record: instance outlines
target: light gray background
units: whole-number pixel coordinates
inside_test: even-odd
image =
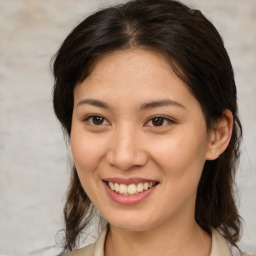
[[[19,255],[55,255],[59,248],[47,248],[55,245],[55,235],[62,227],[62,211],[69,172],[68,167],[67,154],[61,131],[52,111],[51,96],[53,81],[50,70],[50,59],[70,30],[89,13],[99,7],[112,3],[121,1],[78,0],[74,1],[68,0],[10,0],[0,2],[0,254]],[[200,8],[204,13],[216,26],[223,37],[234,67],[238,90],[240,113],[244,129],[243,155],[237,179],[239,194],[239,207],[241,215],[244,219],[244,234],[240,245],[249,252],[256,253],[256,127],[256,80],[255,76],[256,68],[256,28],[256,0],[185,0],[184,2],[195,8]]]

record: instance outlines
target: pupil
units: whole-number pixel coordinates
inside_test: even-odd
[[[98,116],[94,116],[96,117],[93,117],[93,123],[96,125],[101,125],[103,122],[103,118]]]
[[[162,117],[157,117],[153,119],[152,122],[154,126],[162,126],[164,121]]]

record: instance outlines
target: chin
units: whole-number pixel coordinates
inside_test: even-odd
[[[125,231],[130,231],[139,232],[146,231],[152,229],[156,226],[156,222],[148,219],[142,218],[138,218],[138,216],[134,216],[134,217],[128,215],[125,217],[126,216],[122,216],[122,219],[118,218],[116,218],[113,216],[108,221],[111,226]]]

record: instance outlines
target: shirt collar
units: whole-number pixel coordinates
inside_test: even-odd
[[[216,229],[212,229],[212,246],[210,256],[232,256],[230,249],[226,240]],[[107,232],[107,230],[109,229],[105,228],[100,235],[95,243],[95,245],[94,249],[93,256],[104,256],[104,248]]]
[[[216,229],[212,229],[212,246],[210,256],[232,256],[230,249],[226,240]]]

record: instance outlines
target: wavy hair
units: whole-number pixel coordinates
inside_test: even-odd
[[[67,37],[56,54],[53,64],[53,72],[55,80],[53,95],[53,102],[55,113],[61,124],[66,135],[70,137],[73,106],[73,91],[76,84],[82,82],[91,72],[93,63],[104,54],[119,49],[140,48],[158,51],[165,55],[169,61],[172,68],[181,79],[185,81],[191,92],[199,102],[203,111],[208,129],[212,128],[227,108],[231,111],[234,119],[232,135],[229,145],[223,154],[217,159],[213,161],[206,161],[198,187],[195,209],[195,219],[202,228],[209,233],[211,228],[218,228],[231,244],[235,245],[240,236],[240,220],[234,198],[234,178],[239,158],[239,146],[242,134],[242,129],[238,114],[236,88],[232,66],[220,35],[214,26],[200,11],[191,9],[180,2],[172,0],[136,0],[103,9],[91,15],[81,22]],[[76,248],[81,233],[88,225],[94,213],[92,204],[81,185],[75,167],[73,168],[64,211],[65,221],[65,241],[64,250],[69,251]]]

